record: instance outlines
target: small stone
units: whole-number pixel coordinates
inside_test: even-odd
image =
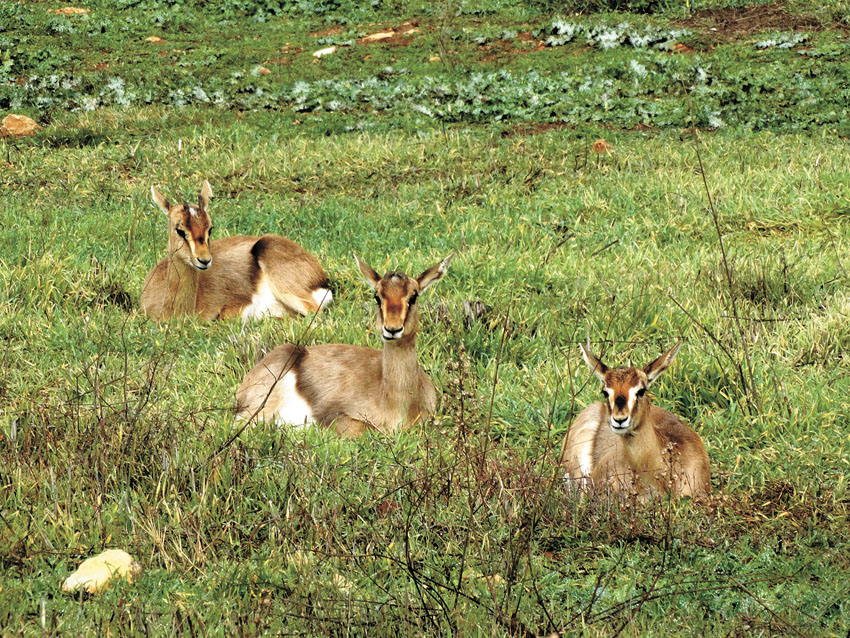
[[[271,71],[266,67],[262,66],[257,66],[255,70],[257,74],[264,75],[270,75]]]
[[[151,43],[158,44],[165,42],[166,41],[162,38],[158,36],[150,36],[145,39],[146,41]]]
[[[37,123],[29,117],[15,114],[9,114],[4,118],[0,124],[0,137],[13,136],[25,136],[34,134],[38,127]]]
[[[593,150],[598,154],[603,154],[612,150],[613,146],[608,142],[604,139],[600,138],[593,142]]]
[[[315,51],[312,55],[317,58],[320,58],[324,56],[332,54],[337,51],[337,46],[332,46],[326,48]]]
[[[368,42],[379,41],[388,39],[392,38],[396,34],[392,30],[387,32],[380,32],[368,35],[363,37],[362,40],[364,42]]]

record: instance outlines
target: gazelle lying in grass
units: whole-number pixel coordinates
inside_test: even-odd
[[[141,303],[146,314],[153,319],[160,320],[187,315],[198,315],[207,320],[241,315],[244,320],[266,316],[279,317],[289,314],[310,314],[326,306],[332,299],[326,273],[317,260],[296,243],[277,235],[228,237],[210,242],[212,224],[207,210],[212,193],[209,183],[204,181],[197,204],[172,204],[152,186],[152,198],[169,219],[170,232],[167,257],[156,265],[146,279],[141,296]]]
[[[598,486],[608,485],[625,492],[637,493],[644,497],[648,494],[670,492],[676,496],[704,495],[711,492],[709,461],[701,438],[673,414],[652,404],[646,390],[672,362],[681,344],[677,345],[641,370],[633,367],[610,369],[590,352],[589,343],[582,350],[585,361],[603,383],[604,400],[588,406],[577,416],[564,440],[561,452],[561,461],[569,476],[584,486]]]
[[[388,272],[382,277],[355,255],[359,269],[374,290],[377,307],[377,326],[384,344],[383,350],[339,344],[306,347],[290,344],[280,346],[268,354],[245,376],[237,393],[237,417],[273,420],[277,423],[299,426],[316,422],[326,427],[335,424],[337,433],[350,437],[357,437],[370,428],[385,433],[392,433],[434,413],[436,406],[436,393],[432,382],[418,364],[415,343],[419,325],[418,295],[445,276],[452,254],[414,279],[400,272]]]

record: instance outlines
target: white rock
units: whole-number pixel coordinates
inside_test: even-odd
[[[107,586],[110,580],[116,577],[125,579],[132,584],[133,577],[141,574],[142,568],[127,552],[119,549],[111,549],[103,552],[82,562],[76,571],[71,574],[64,582],[62,586],[63,592],[72,593],[82,588],[89,594],[97,593]]]
[[[371,34],[366,36],[362,38],[362,41],[367,42],[377,41],[384,40],[392,38],[396,34],[392,30],[387,32],[380,32]]]

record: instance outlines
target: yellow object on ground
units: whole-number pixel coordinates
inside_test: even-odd
[[[13,136],[23,136],[33,134],[38,128],[37,123],[29,117],[16,114],[9,114],[4,118],[0,124],[0,137]]]
[[[142,568],[126,551],[118,549],[111,549],[103,552],[82,562],[76,571],[71,574],[64,582],[62,588],[65,593],[72,593],[82,588],[90,594],[99,593],[114,577],[126,579],[131,584],[133,577],[141,574]]]

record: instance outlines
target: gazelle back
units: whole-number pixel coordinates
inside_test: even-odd
[[[671,492],[677,496],[703,495],[711,492],[709,461],[701,438],[673,414],[652,404],[647,389],[672,362],[679,348],[678,344],[642,369],[632,367],[611,369],[590,352],[589,344],[581,349],[586,363],[602,382],[603,401],[591,404],[577,416],[564,440],[561,452],[561,461],[568,475],[586,487],[607,485],[624,492],[638,493],[644,497],[652,493]]]
[[[317,423],[327,427],[335,424],[336,432],[346,436],[358,436],[370,428],[389,434],[433,414],[436,407],[436,393],[432,382],[418,364],[415,343],[419,325],[418,295],[445,276],[451,255],[414,279],[400,272],[388,272],[382,277],[354,255],[359,269],[373,289],[377,307],[377,325],[384,345],[382,350],[339,344],[306,347],[293,344],[282,345],[263,358],[244,378],[237,393],[237,418],[256,418],[296,426]]]
[[[207,209],[212,193],[209,183],[204,181],[197,204],[172,204],[152,186],[152,198],[169,219],[169,233],[168,256],[149,273],[142,290],[141,303],[146,314],[154,320],[168,319],[173,316],[197,315],[208,320],[240,315],[244,320],[266,316],[279,317],[289,314],[311,315],[332,301],[327,275],[317,260],[296,243],[277,235],[231,237],[209,241],[213,226]]]

